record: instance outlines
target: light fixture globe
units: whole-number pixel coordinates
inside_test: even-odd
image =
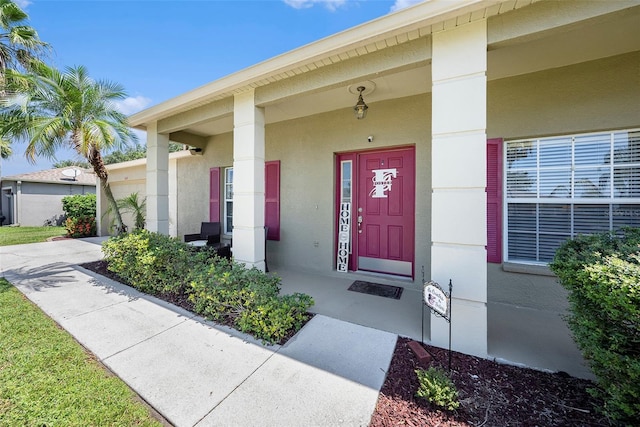
[[[359,86],[357,89],[359,93],[358,101],[354,107],[354,113],[357,119],[360,120],[365,118],[367,113],[368,107],[364,101],[362,96],[362,92],[365,90],[365,86]]]

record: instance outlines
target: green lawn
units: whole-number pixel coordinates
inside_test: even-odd
[[[16,245],[21,244],[42,242],[46,241],[49,237],[63,236],[66,235],[66,231],[64,227],[12,227],[4,226],[0,228],[0,246]]]
[[[68,334],[27,299],[5,279],[0,278],[0,426],[161,426],[159,422],[151,416],[149,410],[136,399],[133,392],[118,378],[110,374]]]

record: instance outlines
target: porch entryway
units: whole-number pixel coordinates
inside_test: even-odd
[[[417,340],[421,340],[422,295],[420,286],[409,280],[391,280],[365,274],[336,272],[326,275],[276,268],[275,274],[282,278],[282,294],[301,292],[313,296],[315,304],[310,311],[337,319],[397,334]],[[562,371],[581,378],[593,378],[573,340],[564,320],[557,313],[489,301],[487,305],[488,343],[488,357],[499,361],[552,371]],[[372,281],[405,288],[399,300],[354,292],[347,290],[354,280]],[[425,308],[424,323],[425,342],[428,344],[431,314]],[[454,328],[453,345],[461,338],[455,335]],[[456,312],[452,312],[453,321],[456,322]]]
[[[338,271],[364,271],[413,278],[414,274],[415,230],[415,147],[403,147],[399,148],[360,152],[343,153],[336,156],[337,167],[336,182],[338,200],[336,204]],[[347,266],[345,252],[349,248],[348,267]]]

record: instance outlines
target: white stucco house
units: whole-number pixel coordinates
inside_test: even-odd
[[[264,268],[264,226],[269,226],[268,265],[322,274],[366,272],[386,278],[398,278],[407,288],[422,288],[422,268],[427,280],[454,284],[453,309],[456,313],[454,350],[487,357],[488,301],[521,309],[533,308],[561,313],[566,309],[566,296],[546,267],[559,243],[574,235],[640,224],[640,1],[435,0],[423,2],[255,65],[133,115],[131,125],[147,131],[148,161],[110,167],[114,189],[123,184],[121,195],[140,188],[147,197],[147,229],[178,236],[197,231],[201,221],[222,221],[226,238],[233,238],[233,257],[249,266]],[[435,345],[447,347],[448,324],[432,316],[427,338]],[[200,149],[168,154],[169,140]],[[369,110],[358,120],[353,112],[360,93]]]

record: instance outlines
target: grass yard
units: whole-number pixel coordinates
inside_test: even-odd
[[[66,231],[64,227],[12,227],[4,226],[0,228],[0,246],[5,246],[22,244],[43,242],[52,237],[62,236],[66,235]]]
[[[135,394],[118,378],[109,373],[69,335],[4,279],[0,277],[0,425],[49,426],[161,426],[159,422],[151,416],[149,409],[135,399]]]

